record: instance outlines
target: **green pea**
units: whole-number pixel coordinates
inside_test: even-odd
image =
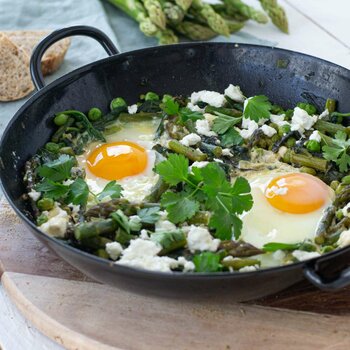
[[[320,152],[321,148],[320,143],[318,141],[314,140],[309,140],[308,142],[307,140],[306,147],[307,149],[312,152]]]
[[[53,209],[54,205],[54,200],[52,198],[48,198],[44,197],[37,202],[37,206],[40,211],[44,211]]]
[[[46,142],[45,149],[48,151],[54,153],[58,153],[58,152],[60,148],[60,146],[56,143],[52,142],[48,142],[47,144]]]
[[[48,221],[48,217],[46,215],[42,214],[37,218],[37,225],[40,226]]]
[[[346,175],[348,176],[344,176],[341,181],[343,183],[341,184],[349,185],[350,183],[350,175]]]
[[[95,121],[99,120],[102,116],[102,112],[99,108],[93,107],[95,108],[91,108],[88,113],[88,119],[91,121]]]
[[[317,110],[315,106],[311,104],[305,103],[300,102],[300,103],[297,104],[298,107],[306,111],[309,115],[313,115],[317,113]]]
[[[146,93],[145,97],[145,101],[158,101],[159,99],[159,95],[155,94],[157,93],[151,92],[147,92],[149,93]]]
[[[171,95],[165,94],[164,94],[162,99],[162,103],[165,103],[169,100],[173,100],[173,97]]]
[[[287,148],[292,148],[294,147],[296,143],[296,139],[293,137],[289,137],[285,144]]]
[[[63,126],[68,120],[69,116],[63,113],[60,113],[56,115],[54,119],[54,123],[58,126]]]
[[[287,124],[280,126],[278,129],[278,135],[282,137],[284,135],[290,132],[291,130],[291,126],[288,124]]]
[[[127,104],[126,101],[122,98],[120,97],[116,97],[118,98],[113,99],[110,104],[110,109],[113,110],[119,107],[123,107],[128,105]]]
[[[344,217],[342,209],[338,209],[340,210],[337,210],[336,214],[336,218],[339,220],[340,220]]]

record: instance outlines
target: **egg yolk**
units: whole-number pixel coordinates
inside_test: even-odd
[[[322,207],[326,202],[329,196],[329,191],[328,186],[319,179],[311,175],[303,173],[293,173],[291,174],[287,174],[274,178],[268,185],[265,191],[265,197],[272,206],[284,212],[299,214],[305,214],[316,210]]]
[[[143,172],[147,165],[147,154],[144,148],[132,142],[122,141],[124,142],[116,142],[104,144],[94,150],[88,157],[87,162],[89,170],[98,177],[110,180],[118,180],[130,176],[136,175]]]

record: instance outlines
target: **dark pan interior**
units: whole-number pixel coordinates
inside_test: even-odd
[[[153,91],[158,93],[185,94],[204,89],[222,92],[231,83],[241,86],[243,92],[248,96],[259,94],[265,94],[274,102],[286,108],[294,106],[298,102],[307,101],[316,105],[321,113],[328,97],[339,100],[338,110],[343,111],[350,111],[350,100],[347,95],[350,88],[350,72],[346,69],[313,57],[288,51],[250,45],[210,43],[211,44],[184,44],[172,46],[146,49],[118,55],[89,65],[69,74],[46,87],[31,98],[16,115],[5,131],[0,148],[0,168],[2,185],[9,199],[19,211],[24,212],[30,217],[30,212],[20,197],[23,193],[22,172],[25,161],[49,140],[53,130],[52,115],[66,109],[77,109],[83,111],[95,106],[107,112],[111,99],[118,96],[124,97],[130,105],[135,103],[142,92]],[[93,272],[84,269],[82,264],[88,264],[88,257],[81,256],[80,268],[93,275]],[[67,251],[66,259],[74,264],[74,259],[79,259],[71,252]],[[111,269],[105,264],[106,275],[110,279]],[[61,255],[65,255],[63,246],[57,247]],[[280,282],[280,290],[287,283]],[[55,244],[51,239],[49,245]]]

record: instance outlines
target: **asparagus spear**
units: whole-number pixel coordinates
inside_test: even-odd
[[[328,164],[327,160],[320,158],[315,157],[313,156],[309,156],[301,154],[298,154],[293,151],[288,149],[283,156],[282,159],[285,163],[295,164],[308,167],[324,172],[328,169]]]
[[[332,135],[335,135],[338,131],[342,131],[346,133],[348,135],[350,135],[350,127],[346,127],[340,124],[337,124],[329,122],[323,120],[319,120],[314,124],[314,128],[324,133],[326,133],[326,132]]]
[[[239,242],[230,240],[225,240],[227,241],[221,241],[219,248],[220,249],[224,249],[228,254],[233,256],[236,257],[247,257],[255,255],[261,254],[264,252],[263,251],[259,249],[248,243],[243,242]]]
[[[224,4],[226,5],[227,12],[228,14],[237,12],[246,17],[247,18],[251,19],[259,23],[265,24],[268,22],[268,18],[263,12],[256,9],[244,3],[240,0],[224,0]]]
[[[217,33],[215,32],[211,29],[203,25],[196,23],[195,23],[188,21],[184,21],[180,23],[174,28],[178,31],[178,32],[192,40],[209,40],[217,36]]]
[[[174,44],[178,43],[178,38],[175,34],[171,29],[167,29],[163,31],[158,31],[155,36],[156,36],[158,40],[160,45],[163,45]]]
[[[261,5],[263,8],[268,14],[272,21],[275,26],[279,28],[282,32],[287,33],[289,32],[287,16],[283,8],[278,4],[277,0],[260,0]]]
[[[106,219],[104,220],[88,222],[84,222],[75,227],[74,231],[74,235],[77,240],[83,240],[105,234],[112,233],[118,228],[118,224],[112,219]]]
[[[238,259],[226,260],[222,260],[221,263],[223,266],[228,268],[230,267],[234,269],[234,270],[238,270],[242,268],[247,266],[251,266],[260,265],[260,261],[256,259],[242,259],[236,258]]]
[[[327,231],[331,224],[335,215],[336,210],[335,206],[331,205],[325,211],[318,226],[316,233],[315,242],[318,244],[323,244],[325,240],[325,236],[327,235]]]
[[[161,5],[158,0],[143,0],[143,2],[144,6],[148,13],[148,15],[151,21],[156,25],[163,30],[167,29],[166,28],[166,17]]]
[[[223,18],[231,20],[235,20],[241,22],[247,21],[249,19],[248,17],[243,15],[233,8],[234,7],[226,6],[225,4],[219,3],[221,4],[213,4],[211,5],[216,12],[220,14]]]
[[[179,24],[183,21],[185,13],[181,7],[168,1],[163,3],[163,10],[166,16],[167,22],[170,24],[175,26]]]
[[[191,147],[188,147],[183,145],[179,142],[175,140],[171,140],[168,144],[169,149],[175,152],[175,153],[182,154],[189,159],[193,161],[203,161],[207,159],[207,155]]]
[[[208,25],[213,31],[217,33],[225,36],[229,36],[230,32],[229,28],[226,23],[224,19],[217,13],[215,11],[209,4],[205,4],[200,0],[193,0],[192,5],[193,8],[195,12],[202,16],[206,21]]]
[[[192,3],[192,0],[175,0],[175,3],[185,12],[189,9]]]

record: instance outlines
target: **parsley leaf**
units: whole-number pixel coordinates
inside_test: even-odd
[[[225,172],[216,164],[212,163],[201,169],[204,183],[203,190],[207,195],[208,197],[206,204],[209,209],[214,211],[209,223],[209,226],[216,229],[216,237],[217,237],[223,240],[231,240],[233,233],[236,239],[240,236],[242,225],[241,220],[237,217],[236,213],[241,213],[245,210],[249,210],[252,206],[253,202],[248,181],[241,177],[238,178],[233,186],[226,180]]]
[[[156,206],[154,207],[140,209],[137,213],[137,214],[140,218],[142,223],[151,224],[152,224],[156,223],[159,219],[160,215],[159,214],[160,208]]]
[[[174,99],[168,98],[162,107],[162,108],[165,113],[169,115],[177,115],[179,112],[179,105]]]
[[[77,178],[70,186],[70,191],[67,200],[68,203],[71,203],[75,205],[80,205],[85,206],[87,202],[89,193],[89,188],[85,181],[81,178]]]
[[[188,176],[188,168],[189,164],[188,160],[185,156],[176,154],[170,154],[167,160],[161,162],[157,164],[155,170],[159,175],[163,177],[164,181],[169,184],[174,186],[183,181],[186,181]]]
[[[214,119],[212,129],[214,131],[218,134],[222,134],[226,133],[229,129],[240,122],[242,118],[241,117],[237,118],[229,116],[226,115],[218,112],[214,113],[218,116],[218,118]]]
[[[350,157],[347,153],[350,146],[350,139],[347,140],[347,136],[345,132],[341,131],[338,131],[335,136],[335,139],[332,140],[332,145],[326,145],[322,147],[323,157],[327,160],[335,162],[338,166],[340,171],[345,172],[349,170],[350,164]]]
[[[69,191],[69,187],[53,181],[49,179],[44,179],[41,183],[37,184],[35,188],[37,191],[42,192],[44,193],[44,197],[51,198],[55,200],[65,196],[68,192]]]
[[[243,139],[239,133],[239,132],[232,128],[222,135],[221,136],[221,145],[224,147],[231,147],[236,145],[240,145],[243,143]]]
[[[221,271],[222,269],[222,265],[220,264],[221,256],[217,254],[210,252],[203,252],[203,253],[195,255],[193,258],[193,262],[195,266],[195,271],[198,272],[214,272]]]
[[[75,163],[75,159],[67,155],[62,155],[57,159],[53,161],[48,162],[39,167],[38,168],[38,173],[41,177],[49,179],[55,182],[62,181],[68,179],[71,175],[71,170]]]
[[[256,95],[258,96],[251,97],[246,100],[244,104],[244,108],[243,115],[244,118],[248,118],[257,122],[261,119],[263,118],[268,119],[270,116],[270,110],[272,107],[271,103],[268,101],[268,97],[264,95]]]
[[[202,113],[195,111],[193,111],[186,107],[182,108],[181,108],[179,112],[179,122],[182,124],[189,120],[195,121],[197,120],[204,119],[204,117]]]
[[[193,199],[189,199],[190,195],[186,192],[175,193],[173,192],[165,192],[162,196],[161,201],[161,205],[166,208],[168,215],[168,219],[172,222],[176,224],[182,222],[183,222],[187,219],[191,218],[199,209],[199,202]]]
[[[108,182],[107,184],[104,188],[102,192],[97,195],[97,199],[100,200],[108,196],[113,199],[114,198],[120,198],[122,189],[121,185],[117,184],[115,180]]]
[[[128,217],[124,214],[122,210],[118,209],[117,211],[112,213],[110,216],[118,225],[120,228],[128,234],[130,234],[131,229],[130,228],[129,221]]]

